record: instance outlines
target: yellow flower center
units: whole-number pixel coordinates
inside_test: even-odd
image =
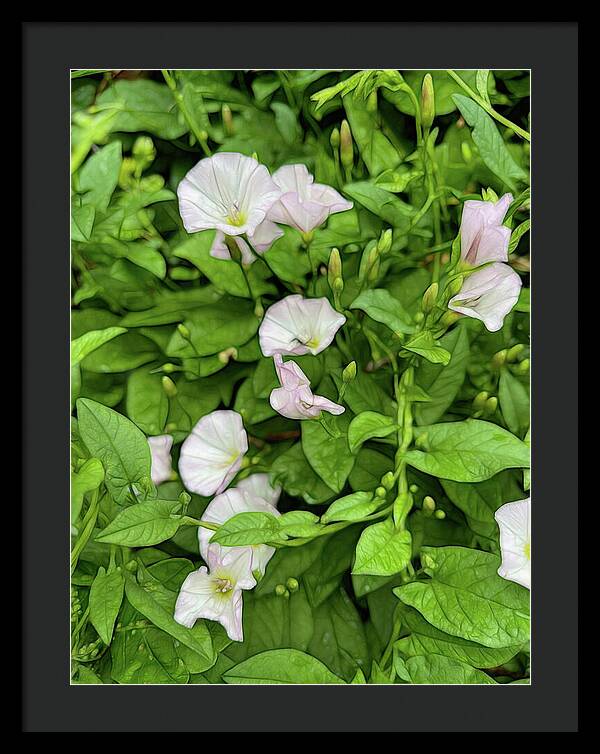
[[[524,546],[524,553],[527,559],[530,560],[530,544],[528,541]]]
[[[317,348],[319,345],[319,340],[315,337],[313,337],[304,344],[309,348]]]
[[[215,580],[215,591],[222,594],[225,594],[229,592],[233,589],[233,585],[230,579],[226,578],[219,578]]]
[[[246,214],[241,211],[234,205],[230,210],[227,220],[230,225],[237,227],[243,226],[246,221]]]

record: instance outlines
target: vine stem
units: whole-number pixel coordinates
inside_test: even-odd
[[[530,142],[531,138],[529,133],[503,116],[499,113],[481,97],[471,89],[455,71],[447,68],[446,71],[467,94],[494,119],[511,129],[525,140]]]
[[[176,81],[167,69],[161,69],[162,75],[171,91],[176,104],[188,126],[207,157],[211,157],[211,152],[203,133],[201,132],[195,119],[188,110],[183,98],[182,94],[178,91]]]

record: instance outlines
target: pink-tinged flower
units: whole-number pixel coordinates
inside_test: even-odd
[[[221,556],[216,550],[208,553],[209,570],[204,566],[189,574],[183,582],[175,605],[174,620],[190,629],[199,618],[217,621],[224,627],[230,639],[243,642],[243,630],[242,615],[243,603],[242,590],[253,588],[256,584],[251,569],[251,553],[232,549]]]
[[[274,358],[275,367],[281,387],[272,390],[270,396],[270,403],[273,409],[285,417],[292,419],[313,419],[319,417],[322,411],[326,411],[335,415],[339,415],[345,411],[344,407],[331,401],[324,397],[313,394],[310,388],[310,382],[298,365],[293,361],[283,362],[281,355],[277,354]]]
[[[179,209],[185,229],[190,233],[213,228],[232,236],[247,234],[252,235],[263,221],[272,205],[281,196],[281,191],[273,181],[266,167],[254,159],[238,153],[223,152],[201,160],[188,172],[178,186]]]
[[[464,203],[460,229],[461,243],[461,259],[470,265],[476,267],[484,263],[493,261],[504,262],[508,261],[508,246],[511,233],[510,229],[502,224],[505,215],[513,199],[512,195],[507,193],[495,203],[488,201],[469,200]]]
[[[268,250],[274,241],[284,235],[283,231],[274,223],[268,220],[264,220],[256,229],[254,233],[248,236],[248,242],[240,236],[232,236],[241,254],[243,265],[248,266],[254,262],[256,258],[254,251],[261,254]],[[214,238],[210,253],[212,257],[223,259],[231,259],[231,253],[225,241],[225,234],[221,231],[217,231]]]
[[[263,500],[276,508],[281,492],[281,486],[271,486],[268,473],[255,473],[243,479],[237,483],[236,488],[252,496]]]
[[[228,485],[242,465],[243,457],[248,449],[248,441],[240,414],[230,410],[216,410],[200,419],[182,445],[179,463],[179,470],[182,481],[188,490],[203,496],[221,493]]]
[[[522,284],[519,275],[507,265],[500,263],[492,263],[470,274],[465,280],[459,293],[449,300],[448,307],[452,310],[482,321],[490,332],[498,331],[502,327],[505,317],[517,302]]]
[[[531,571],[530,498],[508,503],[501,506],[495,513],[495,518],[499,526],[502,561],[497,573],[502,577],[515,582],[529,589],[531,584]]]
[[[314,178],[303,164],[285,165],[272,174],[273,180],[282,191],[282,196],[271,208],[268,215],[271,220],[292,226],[303,233],[308,233],[321,225],[327,218],[331,214],[344,211],[353,208],[353,203],[347,200],[331,187],[326,185],[314,183]]]
[[[237,514],[247,512],[265,512],[275,516],[281,515],[274,505],[263,498],[255,495],[251,485],[246,485],[227,490],[213,499],[202,514],[202,520],[211,523],[221,525]],[[230,551],[242,551],[250,553],[252,571],[258,571],[263,575],[269,561],[275,552],[275,548],[264,544],[241,546],[227,546],[209,542],[215,532],[200,526],[198,532],[200,553],[206,562],[212,551],[216,552],[219,557]],[[272,500],[272,491],[270,495]]]
[[[170,453],[174,439],[169,435],[161,435],[147,438],[151,454],[151,477],[153,484],[158,485],[169,480],[172,474],[172,462]]]
[[[326,298],[304,299],[301,295],[293,294],[282,299],[268,308],[259,329],[259,341],[262,352],[266,357],[276,354],[299,355],[310,353],[315,355],[324,350],[333,340],[338,330],[346,321],[345,316],[336,311]]]

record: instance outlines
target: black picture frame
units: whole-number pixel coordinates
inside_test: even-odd
[[[577,433],[578,149],[578,23],[424,22],[152,22],[22,22],[23,171],[23,436],[23,512],[22,516],[23,596],[22,732],[576,732],[578,727]],[[532,291],[532,488],[533,504],[532,681],[530,686],[229,686],[71,686],[69,682],[69,169],[69,68],[116,68],[529,68],[532,72]],[[557,359],[557,336],[560,332],[560,355]]]

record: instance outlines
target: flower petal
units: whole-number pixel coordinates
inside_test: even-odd
[[[465,280],[460,292],[449,301],[448,307],[452,310],[482,321],[490,333],[501,329],[505,317],[511,310],[517,302],[522,284],[519,275],[507,265],[500,263],[492,263],[470,274]]]
[[[271,506],[276,507],[281,493],[281,486],[271,486],[268,473],[255,473],[238,482],[235,488],[242,491],[250,497],[255,497],[265,501]]]
[[[500,544],[502,561],[497,573],[502,577],[515,582],[529,589],[531,581],[530,538],[530,497],[523,500],[507,503],[502,506],[494,513],[500,532]]]
[[[176,601],[174,616],[175,621],[189,628],[193,627],[197,619],[207,617],[207,607],[211,603],[214,592],[214,587],[206,568],[203,566],[187,576],[182,585]],[[213,609],[210,614],[215,615]]]
[[[174,439],[169,435],[160,435],[147,438],[151,454],[151,477],[153,484],[158,485],[170,479],[172,472],[172,461],[170,453]]]

